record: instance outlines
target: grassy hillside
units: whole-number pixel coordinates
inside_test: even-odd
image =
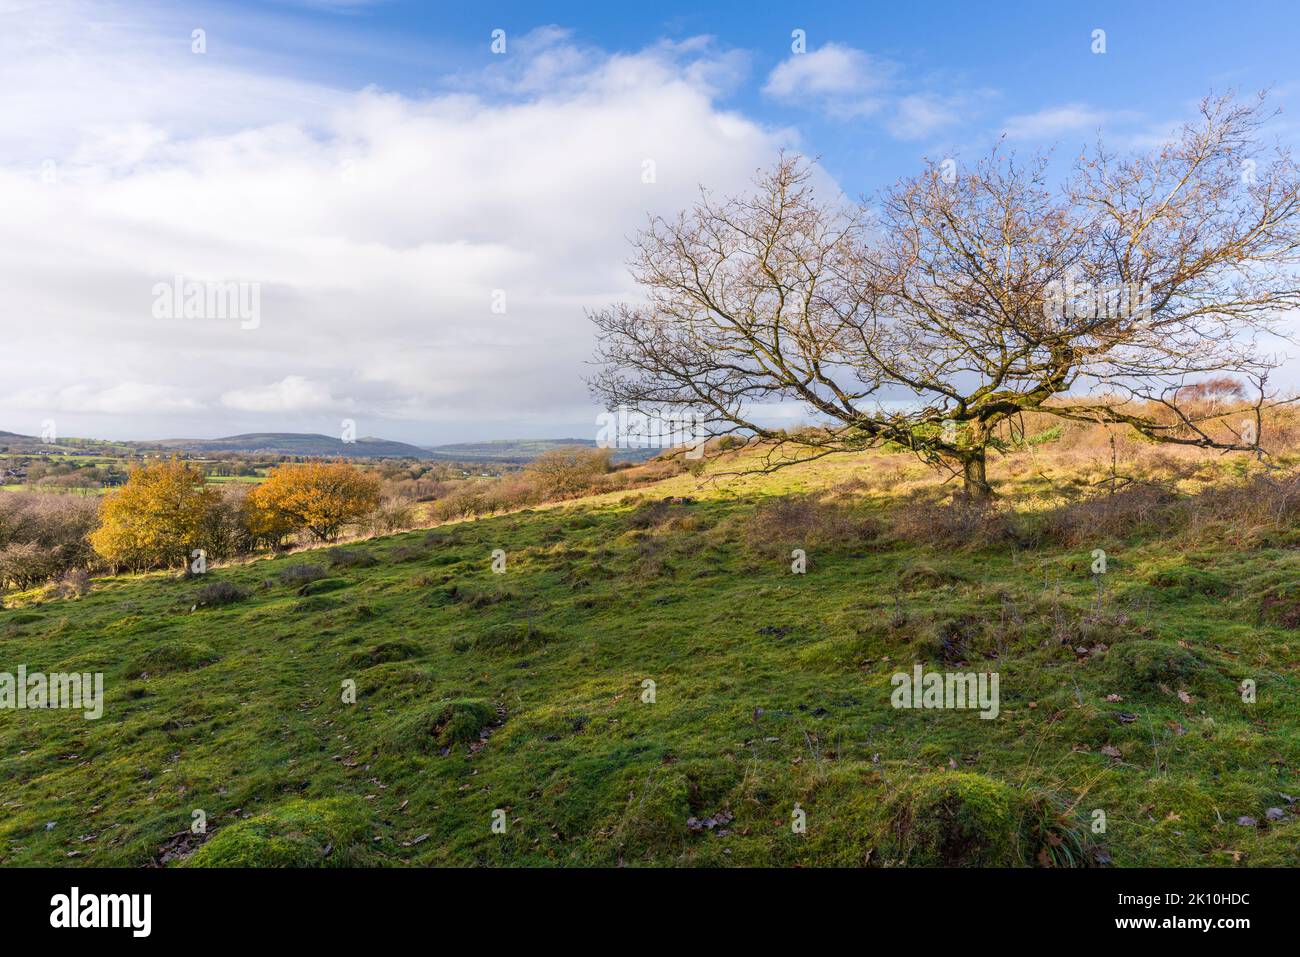
[[[486,865],[1054,864],[1295,866],[1300,863],[1300,824],[1290,800],[1300,795],[1300,593],[1300,499],[1286,479],[1210,462],[1150,464],[1170,473],[1162,489],[1141,482],[1098,500],[1085,463],[1026,456],[994,473],[1010,507],[984,513],[941,506],[935,482],[904,456],[861,455],[734,481],[682,476],[635,496],[613,495],[216,570],[199,583],[152,575],[99,581],[90,596],[65,602],[18,595],[0,615],[0,670],[104,671],[107,703],[100,721],[61,711],[0,711],[0,863],[6,865],[291,864]],[[917,664],[941,671],[998,671],[1002,713],[984,721],[973,711],[893,709],[889,675]],[[1099,587],[1089,569],[1094,548],[1106,549],[1110,566]],[[807,550],[807,574],[791,574],[791,548]],[[195,808],[207,814],[207,835],[188,833]],[[1258,702],[1243,703],[1239,682],[1256,681]],[[491,572],[493,549],[506,551],[505,574]],[[356,704],[341,701],[343,681],[356,681]],[[213,582],[241,589],[225,605]],[[1106,832],[1092,832],[1096,809],[1105,811]],[[643,702],[644,680],[655,681],[655,702]]]

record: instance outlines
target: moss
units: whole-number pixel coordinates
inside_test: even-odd
[[[962,772],[940,772],[922,776],[913,781],[896,801],[894,823],[902,859],[910,865],[929,867],[1003,867],[1020,863],[1016,858],[1019,821],[1018,794],[1006,785],[984,775]]]
[[[1300,763],[1300,633],[1259,626],[1245,601],[1150,584],[1166,568],[1211,569],[1253,600],[1300,600],[1300,552],[1259,548],[1236,535],[1115,523],[1104,539],[1112,566],[1100,595],[1088,570],[1090,548],[1045,536],[1033,548],[965,551],[918,534],[813,551],[808,575],[791,574],[789,553],[757,554],[744,533],[762,501],[829,488],[861,475],[873,481],[853,503],[854,514],[885,519],[911,508],[890,474],[920,467],[870,452],[701,487],[688,475],[648,490],[649,498],[696,497],[664,522],[628,532],[623,495],[449,525],[428,538],[429,558],[398,564],[393,548],[427,541],[423,531],[356,546],[386,560],[327,574],[353,581],[353,588],[298,598],[295,566],[326,561],[321,552],[264,558],[215,573],[243,588],[275,582],[225,611],[176,614],[197,584],[150,574],[105,578],[86,600],[0,611],[0,632],[23,612],[41,618],[0,640],[9,659],[43,671],[104,671],[106,698],[103,721],[49,708],[0,725],[0,750],[12,764],[0,787],[0,866],[143,866],[153,861],[199,806],[209,810],[214,853],[250,830],[226,816],[234,809],[280,811],[304,800],[339,797],[363,802],[369,817],[355,852],[360,863],[420,866],[877,866],[949,858],[1065,867],[1092,860],[1077,819],[1106,809],[1105,850],[1116,866],[1296,865],[1294,823],[1264,820]],[[923,661],[922,645],[941,636],[971,663],[940,670],[1000,672],[1001,715],[989,721],[970,711],[893,709],[889,675]],[[938,797],[918,782],[978,771],[982,782],[1017,783],[984,806],[964,790]],[[650,541],[676,574],[630,587]],[[1056,487],[1088,479],[1042,460]],[[511,555],[508,574],[492,576],[488,557],[498,547]],[[1235,686],[1246,677],[1258,681],[1258,703],[1244,704]],[[961,847],[961,826],[971,817],[982,845]],[[508,811],[508,833],[490,832],[494,809]],[[1010,507],[1027,484],[999,480]],[[357,680],[357,704],[341,701],[341,681]],[[1010,800],[1010,853],[998,812]],[[806,833],[791,830],[794,806],[807,814]],[[657,682],[657,701],[642,700],[643,680]],[[955,838],[938,828],[935,806],[946,813]],[[721,820],[727,823],[692,829],[687,818]],[[1259,819],[1259,828],[1236,827],[1239,814]],[[350,846],[334,838],[327,864]],[[512,717],[497,727],[498,701]]]
[[[1175,642],[1160,640],[1138,640],[1121,642],[1108,648],[1105,658],[1106,670],[1121,687],[1138,690],[1162,684],[1170,686],[1190,679],[1206,666],[1193,654]]]
[[[310,581],[299,587],[298,594],[302,597],[326,593],[339,590],[350,586],[354,583],[348,579],[338,578],[323,578]]]
[[[220,656],[211,646],[199,642],[183,641],[167,641],[133,659],[127,670],[127,678],[137,678],[145,674],[154,675],[200,668],[219,660]]]
[[[481,732],[498,717],[492,705],[481,699],[456,699],[443,701],[406,715],[396,721],[382,743],[382,750],[391,753],[423,752],[430,753],[479,739]]]
[[[492,652],[524,652],[541,647],[553,640],[549,634],[526,623],[518,622],[509,622],[490,627],[475,640],[475,649]]]
[[[294,614],[314,614],[322,612],[335,610],[344,607],[344,602],[339,599],[326,596],[312,595],[297,602],[291,607]]]
[[[189,867],[227,867],[294,868],[327,866],[346,867],[375,863],[370,838],[371,824],[369,810],[364,802],[355,798],[333,798],[322,800],[295,800],[254,817],[220,829],[201,847],[182,864]]]
[[[1183,565],[1163,569],[1153,574],[1149,580],[1152,585],[1163,590],[1172,597],[1189,598],[1197,596],[1218,597],[1226,597],[1232,593],[1232,585],[1215,572]]]
[[[379,643],[368,648],[354,652],[346,659],[347,666],[356,667],[366,667],[384,663],[400,661],[416,657],[422,652],[420,646],[413,642],[404,640],[394,640]]]

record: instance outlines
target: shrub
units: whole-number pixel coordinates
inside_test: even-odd
[[[410,501],[397,495],[386,495],[380,499],[369,519],[370,530],[375,534],[389,534],[411,528],[415,521],[415,511]]]
[[[46,581],[57,572],[59,564],[54,552],[41,546],[34,542],[20,542],[7,545],[0,549],[0,587],[7,585],[23,590],[34,587]]]
[[[58,583],[58,594],[63,598],[79,598],[89,593],[91,589],[91,580],[89,572],[83,568],[67,570]]]
[[[332,568],[361,568],[374,566],[379,563],[378,559],[368,551],[357,549],[334,548],[327,552],[326,556]]]
[[[764,556],[787,556],[793,547],[823,550],[850,549],[870,544],[877,539],[881,530],[879,522],[846,504],[822,501],[806,496],[791,496],[760,504],[744,526],[744,538],[749,550]]]
[[[21,588],[33,587],[70,569],[89,566],[95,556],[88,537],[97,525],[100,505],[99,500],[78,495],[31,492],[7,492],[0,495],[0,588],[10,585]]]
[[[249,593],[244,589],[229,581],[216,581],[198,590],[194,595],[194,603],[200,607],[211,606],[218,606],[235,603],[245,600]]]
[[[318,580],[327,576],[328,572],[324,565],[307,563],[292,565],[282,570],[278,577],[282,584],[292,587],[300,586]]]
[[[948,503],[941,503],[915,493],[907,500],[894,507],[890,515],[893,536],[902,541],[930,545],[941,548],[963,548],[980,549],[1017,541],[1019,536],[1014,514],[997,503],[959,497]]]
[[[533,460],[524,471],[544,497],[560,497],[577,494],[592,489],[598,478],[610,470],[611,449],[592,449],[578,446],[559,448],[546,451]]]
[[[1143,484],[1109,494],[1100,495],[1064,506],[1049,513],[1042,522],[1040,531],[1047,541],[1071,547],[1094,543],[1100,540],[1123,538],[1138,532],[1155,532],[1167,530],[1176,521],[1175,506],[1180,499],[1173,491],[1163,486]]]

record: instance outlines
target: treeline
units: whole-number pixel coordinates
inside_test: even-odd
[[[144,464],[133,469],[122,488],[97,499],[25,491],[0,494],[0,587],[29,588],[54,579],[68,578],[71,589],[81,591],[79,577],[90,571],[111,572],[190,567],[197,556],[212,562],[282,547],[295,534],[319,541],[335,540],[346,526],[365,521],[381,508],[380,479],[346,463],[312,463],[278,466],[261,485],[209,486],[203,471],[194,464],[173,460]]]
[[[568,448],[548,451],[521,470],[495,477],[452,477],[453,469],[444,465],[382,463],[364,469],[346,462],[309,461],[276,465],[261,484],[235,482],[211,485],[201,465],[178,459],[137,464],[121,487],[97,499],[27,491],[0,493],[0,588],[28,589],[55,579],[75,594],[85,590],[88,574],[159,569],[192,569],[197,552],[205,562],[218,562],[285,548],[297,543],[334,541],[344,534],[383,534],[449,520],[488,515],[577,496],[625,489],[680,474],[687,467],[679,455],[638,465],[612,463],[609,449]]]

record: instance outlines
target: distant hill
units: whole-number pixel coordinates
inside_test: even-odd
[[[429,447],[424,450],[425,457],[436,460],[469,462],[474,461],[508,464],[521,464],[531,461],[543,453],[557,448],[577,446],[595,448],[597,443],[593,439],[562,438],[543,440],[501,440],[485,442],[451,444]],[[656,449],[615,449],[613,457],[615,461],[644,461],[652,458],[662,450]]]
[[[111,442],[87,439],[65,439],[59,446],[47,445],[38,437],[0,431],[0,452],[35,454],[40,451],[74,451],[84,454],[100,449],[104,454],[132,450],[136,452],[173,451],[199,455],[224,452],[296,456],[362,458],[400,458],[507,465],[525,464],[545,452],[557,448],[577,446],[596,448],[594,439],[569,438],[534,440],[502,440],[421,447],[401,442],[368,437],[347,443],[329,435],[304,433],[250,433],[211,439],[182,438],[144,441]],[[615,449],[614,461],[639,462],[653,458],[660,449]]]
[[[192,439],[177,439],[132,443],[135,447],[148,448],[172,449],[194,453],[211,452],[236,452],[304,456],[361,458],[365,457],[428,458],[426,449],[404,443],[373,438],[358,438],[355,442],[345,443],[338,438],[320,434],[298,433],[251,433],[208,440]]]

